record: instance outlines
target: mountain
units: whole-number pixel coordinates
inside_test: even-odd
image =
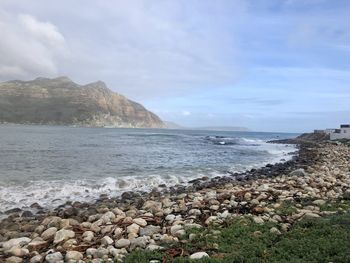
[[[94,127],[119,127],[142,128],[165,128],[166,126],[158,116],[144,108],[141,104],[134,102],[119,94],[112,91],[101,81],[99,81],[85,85],[79,85],[75,83],[67,77],[60,77],[55,79],[39,78],[29,81],[14,80],[0,83],[0,122],[69,125],[89,126]]]

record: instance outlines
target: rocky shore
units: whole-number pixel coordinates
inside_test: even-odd
[[[279,225],[270,229],[271,233],[280,234],[289,230],[294,223],[304,218],[314,219],[333,213],[320,208],[329,200],[350,199],[350,147],[325,143],[300,144],[298,155],[289,161],[238,174],[238,173],[212,179],[202,178],[192,181],[190,186],[180,186],[168,188],[161,186],[149,193],[126,192],[119,198],[109,198],[103,195],[94,204],[76,202],[68,203],[48,212],[38,209],[39,213],[33,214],[28,211],[13,210],[9,217],[0,223],[0,262],[46,262],[50,263],[63,262],[107,262],[122,261],[126,255],[136,250],[165,250],[169,244],[184,242],[183,238],[192,228],[205,228],[212,224],[223,224],[232,218],[247,217],[259,225],[268,222],[274,222]],[[211,256],[207,251],[202,250],[188,256],[193,259]],[[277,212],[288,202],[290,213],[282,216]]]

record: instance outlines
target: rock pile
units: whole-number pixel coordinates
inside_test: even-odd
[[[63,206],[48,214],[23,217],[16,213],[1,222],[0,233],[0,262],[29,262],[33,263],[46,262],[52,263],[63,262],[98,262],[112,260],[121,260],[130,252],[138,249],[157,250],[165,249],[162,244],[179,242],[190,228],[202,228],[212,224],[220,224],[231,218],[247,216],[259,224],[271,221],[278,223],[278,227],[271,228],[270,233],[278,235],[289,229],[294,222],[304,218],[317,218],[333,212],[321,211],[320,207],[330,200],[350,197],[350,147],[327,144],[320,148],[310,148],[301,150],[298,161],[284,169],[270,167],[273,171],[280,169],[278,175],[269,177],[264,174],[256,179],[243,182],[231,181],[193,186],[181,193],[168,191],[160,192],[153,191],[150,195],[141,196],[136,193],[125,193],[122,199],[115,200],[104,197],[94,204],[71,203],[69,207]],[[192,260],[210,256],[206,252],[200,251],[189,256]],[[278,212],[288,202],[291,210],[287,215]],[[309,201],[307,205],[303,205],[305,199]],[[256,170],[249,173],[254,174]]]

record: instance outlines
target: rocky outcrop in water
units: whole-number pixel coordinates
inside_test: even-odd
[[[280,140],[276,140],[270,141],[270,143],[274,143],[291,144],[302,144],[307,145],[305,144],[312,145],[313,145],[325,142],[329,140],[330,140],[330,135],[326,133],[304,133],[295,138],[285,139]]]
[[[165,125],[158,116],[144,108],[141,104],[132,101],[123,96],[108,89],[104,82],[99,81],[85,85],[78,85],[66,77],[60,77],[54,79],[40,78],[30,81],[23,81],[17,80],[0,83],[0,122],[15,123],[49,124],[60,125],[73,125],[99,127],[119,127],[142,128],[165,128]]]

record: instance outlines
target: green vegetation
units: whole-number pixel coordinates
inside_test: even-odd
[[[323,211],[350,211],[350,196],[349,194],[345,194],[343,198],[345,199],[339,202],[328,202],[323,205],[320,206],[320,210]]]
[[[213,226],[203,230],[193,230],[191,234],[195,233],[197,237],[190,241],[187,236],[183,243],[167,246],[165,252],[150,252],[140,251],[132,253],[126,257],[125,262],[131,263],[132,262],[147,263],[151,260],[155,259],[163,262],[175,262],[179,263],[190,262],[245,262],[318,262],[350,262],[350,213],[344,213],[330,216],[319,219],[309,220],[304,220],[294,224],[291,230],[280,235],[270,233],[271,227],[279,227],[274,223],[269,223],[262,225],[255,224],[248,218],[231,221],[225,226]],[[189,260],[187,256],[197,251],[206,251],[211,257],[194,261]],[[349,202],[336,204],[326,204],[327,208],[334,208],[334,210],[349,204]]]
[[[281,206],[276,209],[277,214],[281,216],[289,216],[295,213],[296,213],[297,210],[293,203],[287,202],[285,202],[281,204]]]

